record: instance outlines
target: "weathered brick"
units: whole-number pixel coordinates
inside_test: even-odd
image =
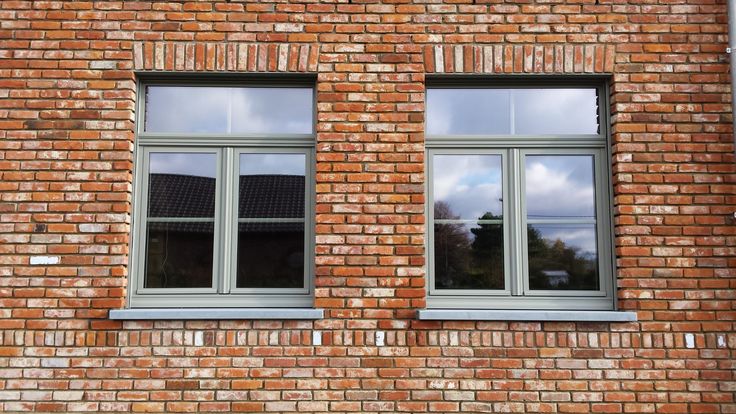
[[[734,309],[734,164],[724,4],[658,2],[519,4],[486,2],[246,2],[221,0],[138,2],[94,1],[78,2],[3,1],[0,5],[0,135],[0,398],[2,411],[71,412],[367,412],[731,412]],[[424,95],[427,74],[598,75],[610,80],[612,178],[619,309],[639,311],[638,323],[537,323],[416,321],[415,310],[424,306],[426,293]],[[315,306],[327,308],[326,319],[314,322],[256,321],[115,322],[107,320],[107,310],[124,306],[127,287],[136,101],[135,71],[317,74],[316,217]],[[30,265],[32,256],[59,256],[57,265]],[[317,329],[323,345],[312,346],[313,329]],[[379,328],[385,338],[382,347],[375,340]]]

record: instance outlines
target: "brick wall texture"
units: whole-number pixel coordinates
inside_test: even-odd
[[[497,0],[23,1],[0,1],[0,411],[210,412],[653,412],[736,413],[736,277],[735,175],[728,66],[725,0]],[[612,154],[619,309],[638,312],[638,323],[418,321],[415,310],[425,307],[424,76],[434,73],[611,75]],[[314,321],[112,321],[107,311],[125,306],[131,212],[136,70],[198,72],[297,72],[317,74],[317,131],[315,307],[327,309],[325,319]],[[59,264],[33,264],[33,256],[58,256]],[[377,346],[376,333],[386,334],[383,346]],[[323,344],[312,345],[315,331]]]

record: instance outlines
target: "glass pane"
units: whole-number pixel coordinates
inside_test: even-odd
[[[145,281],[143,285],[147,288],[204,288],[212,286],[213,253],[214,235],[214,224],[210,222],[179,222],[173,223],[149,222],[147,227],[147,243]]]
[[[313,101],[312,88],[280,88],[190,86],[147,86],[146,91],[146,112],[144,129],[148,132],[183,133],[214,133],[233,134],[256,133],[312,133]]]
[[[304,284],[304,223],[254,223],[239,223],[238,232],[237,287],[242,288],[302,288]]]
[[[149,167],[149,184],[148,217],[214,217],[217,156],[212,153],[151,153]]]
[[[598,104],[597,89],[593,88],[585,89],[568,89],[549,88],[545,89],[514,89],[514,112],[515,134],[520,135],[545,135],[552,134],[556,135],[571,134],[598,134]]]
[[[510,99],[510,89],[479,89],[461,88],[451,89],[439,88],[433,89],[429,88],[426,93],[426,133],[433,135],[457,134],[462,135],[493,134],[511,134]]]
[[[432,160],[433,164],[433,190],[435,219],[464,219],[468,220],[487,219],[502,219],[502,155],[464,155],[434,155]]]
[[[311,88],[234,88],[232,104],[232,133],[311,133],[313,129],[313,97]]]
[[[303,218],[305,213],[305,190],[306,158],[305,154],[269,154],[254,153],[240,155],[239,175],[239,218]]]
[[[598,134],[599,129],[597,88],[516,88],[512,89],[490,88],[429,88],[426,94],[426,134],[433,135],[543,135]]]
[[[592,155],[534,155],[525,157],[526,199],[528,219],[570,218],[595,219],[595,191],[593,174],[594,160]]]
[[[499,224],[475,224],[451,223],[451,224],[434,224],[434,265],[435,289],[504,289],[504,247],[503,226]]]
[[[148,132],[188,133],[222,133],[228,131],[229,88],[168,86],[146,86],[145,119],[144,130]]]
[[[597,258],[597,249],[595,225],[550,225],[538,224],[528,226],[528,242],[529,280],[530,288],[534,290],[599,290],[599,285]]]

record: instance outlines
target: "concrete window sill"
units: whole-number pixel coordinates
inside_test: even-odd
[[[418,320],[468,320],[491,321],[560,321],[583,322],[629,322],[638,320],[636,312],[613,311],[573,311],[519,310],[478,310],[472,309],[466,310],[454,309],[450,310],[442,309],[424,309],[418,311]]]
[[[177,308],[156,309],[152,308],[140,308],[138,309],[116,309],[110,311],[109,318],[115,320],[228,320],[251,319],[260,320],[277,319],[311,320],[322,319],[324,315],[324,309],[300,308]]]

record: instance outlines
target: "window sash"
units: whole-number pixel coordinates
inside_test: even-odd
[[[610,213],[605,207],[609,205],[606,199],[607,185],[604,178],[605,172],[601,159],[605,155],[605,150],[583,149],[518,149],[520,161],[518,169],[520,189],[519,193],[520,205],[518,221],[520,228],[521,243],[526,251],[528,244],[528,238],[527,225],[532,224],[555,224],[559,223],[572,224],[595,224],[596,236],[596,245],[599,290],[532,290],[529,285],[529,258],[528,252],[521,257],[522,261],[521,269],[524,276],[522,292],[526,296],[557,296],[561,297],[580,296],[601,297],[610,296],[613,264],[611,262],[611,236],[605,219]],[[525,178],[525,157],[532,155],[593,155],[593,174],[595,194],[595,220],[572,219],[568,220],[555,220],[537,219],[529,220],[527,216]]]
[[[265,73],[261,74],[238,74],[214,73],[199,75],[168,73],[159,74],[153,73],[140,74],[141,80],[137,86],[136,131],[137,142],[156,143],[161,139],[175,140],[176,143],[186,143],[190,145],[202,145],[203,138],[210,145],[248,145],[249,140],[259,141],[264,140],[272,141],[274,145],[306,144],[314,147],[316,113],[317,109],[315,84],[316,76],[312,75],[302,75]],[[272,88],[310,88],[312,92],[312,133],[233,133],[219,132],[215,133],[169,132],[149,132],[145,130],[146,120],[146,89],[150,86],[203,87],[223,87]]]
[[[232,218],[228,221],[231,234],[230,238],[232,242],[229,251],[229,269],[228,273],[230,277],[227,283],[228,288],[226,293],[241,294],[282,294],[286,293],[299,294],[307,294],[310,290],[311,270],[313,261],[314,243],[311,236],[309,217],[312,217],[313,193],[312,188],[315,182],[310,178],[314,176],[314,158],[311,150],[295,148],[260,148],[248,148],[234,149],[231,153],[230,175],[233,179],[228,183],[232,196],[228,199]],[[253,222],[257,221],[278,222],[304,222],[304,275],[302,288],[237,288],[237,280],[238,225],[242,220]],[[242,219],[238,217],[239,185],[238,181],[239,173],[239,159],[241,154],[269,154],[269,153],[292,154],[303,154],[305,158],[305,203],[304,220],[286,218],[272,219]]]
[[[218,256],[222,239],[221,212],[222,173],[221,164],[222,153],[220,149],[209,147],[191,148],[175,146],[162,147],[152,148],[142,147],[136,164],[140,166],[140,178],[136,184],[135,200],[138,201],[137,225],[134,224],[134,236],[138,239],[133,250],[138,261],[135,267],[131,267],[133,273],[131,277],[131,289],[136,295],[149,294],[211,294],[219,292],[219,280],[217,276],[221,271],[221,266]],[[150,168],[150,156],[157,153],[205,153],[214,154],[217,158],[217,164],[215,180],[215,213],[214,218],[199,218],[190,221],[197,221],[212,220],[214,224],[212,287],[208,288],[145,288],[145,282],[148,251],[147,238],[147,227],[150,222],[173,222],[166,218],[148,217]]]
[[[433,186],[435,173],[433,160],[435,155],[496,155],[501,156],[502,186],[502,221],[505,246],[510,238],[509,216],[512,208],[509,198],[509,191],[508,156],[506,151],[493,149],[480,149],[471,151],[460,149],[442,149],[440,150],[429,150],[426,162],[428,182],[427,188],[428,200],[426,213],[428,218],[427,231],[428,247],[427,251],[429,296],[453,296],[457,295],[478,296],[507,296],[511,294],[513,281],[510,276],[513,272],[510,248],[505,248],[503,253],[504,261],[504,289],[436,289],[436,283],[434,246],[435,248],[435,236],[434,225],[448,222],[473,224],[478,222],[478,220],[459,219],[455,220],[436,220],[434,216],[434,195]],[[491,220],[482,220],[486,222]]]

